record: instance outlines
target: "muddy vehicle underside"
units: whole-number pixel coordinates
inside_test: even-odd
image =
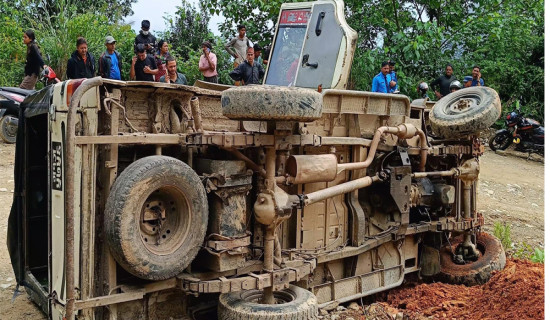
[[[237,88],[189,86],[95,79],[66,81],[46,89],[25,102],[17,145],[16,192],[10,222],[9,245],[17,280],[52,319],[160,319],[207,316],[209,307],[217,304],[221,319],[315,319],[318,307],[327,308],[401,285],[406,274],[413,273],[457,283],[474,284],[486,281],[492,271],[504,266],[499,242],[479,231],[484,219],[475,209],[479,158],[484,151],[475,132],[498,118],[500,103],[495,91],[475,89],[442,100],[430,112],[429,130],[425,106],[411,107],[407,96],[344,90],[357,35],[343,22],[343,2],[321,1],[283,6],[266,78],[268,85]],[[335,31],[340,32],[330,74],[322,74],[315,83],[307,72],[321,72],[323,58],[308,51],[308,42],[296,53],[302,62],[286,87],[288,71],[274,61],[293,50],[291,42],[279,46],[297,30],[312,37]]]

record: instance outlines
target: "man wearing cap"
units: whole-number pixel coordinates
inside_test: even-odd
[[[217,63],[217,59],[216,55],[212,51],[212,46],[209,41],[204,41],[201,46],[203,54],[199,57],[199,70],[203,75],[204,81],[212,83],[218,83]]]
[[[398,90],[398,86],[396,73],[395,70],[395,63],[393,60],[389,60],[388,62],[389,66],[389,73],[388,75],[390,79],[389,81],[390,93],[393,93]]]
[[[116,46],[116,40],[111,36],[107,36],[105,40],[106,51],[100,56],[99,61],[99,75],[104,78],[112,79],[117,80],[121,80],[122,60],[120,54],[115,50]]]
[[[390,80],[388,76],[389,74],[389,65],[388,61],[384,61],[381,65],[381,72],[374,77],[372,83],[372,92],[386,93],[390,93],[389,80]]]
[[[465,76],[463,80],[463,86],[464,88],[469,87],[471,86],[473,78],[471,77],[473,76]]]
[[[134,52],[137,53],[137,45],[142,43],[145,47],[147,52],[151,54],[153,54],[155,50],[156,44],[156,37],[149,32],[150,27],[150,23],[149,20],[143,20],[141,23],[141,29],[139,33],[135,38],[134,47]]]
[[[158,72],[157,65],[155,60],[153,56],[149,55],[146,50],[145,45],[141,43],[137,45],[137,55],[132,58],[132,63],[130,71],[130,76],[131,80],[142,81],[148,81],[153,82],[155,81],[154,77]]]

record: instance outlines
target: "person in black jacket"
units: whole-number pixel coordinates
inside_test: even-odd
[[[150,22],[147,20],[143,20],[141,23],[141,29],[139,33],[135,38],[134,45],[134,53],[138,54],[137,53],[137,48],[138,44],[143,44],[145,47],[148,54],[154,54],[157,43],[156,37],[149,32],[150,26]]]
[[[77,50],[73,52],[73,53],[67,63],[67,79],[91,78],[95,76],[95,63],[93,55],[88,51],[88,47],[86,39],[82,37],[77,38],[76,46]]]
[[[99,66],[98,70],[99,76],[104,78],[117,80],[121,80],[122,60],[121,55],[115,50],[116,46],[116,40],[111,36],[107,36],[105,41],[106,51],[100,56],[99,61]]]
[[[435,93],[437,99],[441,99],[444,96],[450,93],[450,86],[451,82],[457,80],[453,73],[453,68],[451,64],[446,65],[445,73],[430,83],[430,86]],[[440,91],[436,90],[436,86],[439,86],[439,90]]]
[[[24,44],[27,45],[27,49],[26,62],[24,72],[24,78],[19,87],[23,89],[27,89],[32,90],[34,89],[40,73],[40,68],[46,68],[39,49],[35,41],[35,35],[33,29],[29,29],[23,33],[23,38]]]

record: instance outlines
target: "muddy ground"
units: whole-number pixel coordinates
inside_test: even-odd
[[[478,210],[484,214],[486,222],[485,230],[492,233],[494,222],[508,223],[511,227],[511,239],[516,247],[524,242],[533,247],[542,247],[544,243],[544,163],[528,160],[513,155],[504,156],[488,151],[482,158],[481,176],[478,191]],[[543,266],[515,260],[507,262],[507,272],[488,284],[471,291],[464,287],[435,284],[421,284],[407,287],[392,291],[386,298],[387,302],[364,306],[367,311],[381,312],[378,319],[390,319],[385,310],[392,309],[394,316],[421,319],[428,316],[434,319],[467,319],[460,311],[466,300],[481,296],[486,297],[486,305],[491,306],[491,316],[485,319],[502,319],[514,313],[516,304],[494,304],[500,301],[512,301],[508,298],[514,292],[533,295],[533,301],[538,302],[543,288]],[[12,304],[13,293],[16,285],[6,246],[7,221],[12,200],[14,157],[14,145],[0,145],[0,319],[46,319],[28,299],[26,294],[19,295]],[[364,310],[347,310],[326,315],[326,319],[366,319]],[[414,297],[414,305],[404,303],[404,297]],[[477,306],[480,316],[484,315],[483,304]],[[520,290],[526,287],[535,289],[528,292]],[[430,293],[436,292],[437,300]]]

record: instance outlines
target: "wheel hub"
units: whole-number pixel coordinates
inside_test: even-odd
[[[186,222],[185,216],[188,211],[187,202],[182,199],[177,201],[177,196],[169,190],[159,189],[148,197],[144,203],[141,210],[139,224],[142,241],[149,250],[158,254],[168,254],[174,251],[181,245],[182,237],[187,231],[185,228]]]
[[[468,109],[470,109],[472,106],[472,101],[469,99],[461,99],[451,105],[450,110],[453,112],[457,113],[461,113]]]

